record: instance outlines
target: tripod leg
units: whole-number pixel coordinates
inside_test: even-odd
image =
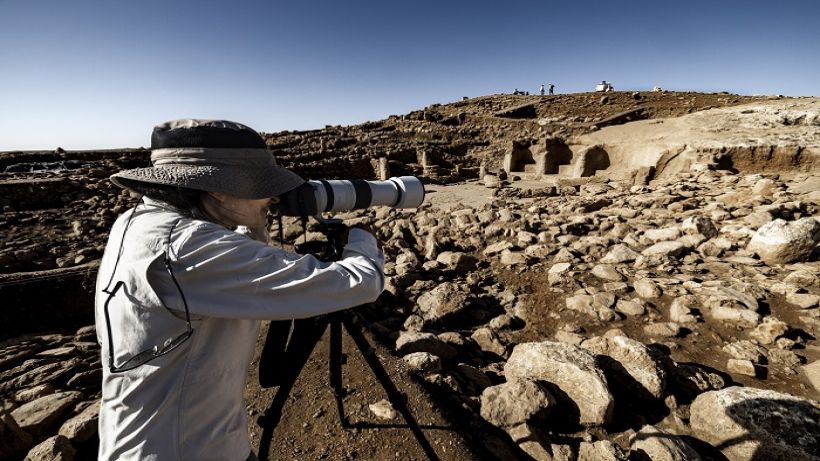
[[[291,391],[303,368],[310,357],[316,345],[323,335],[328,325],[327,320],[306,319],[294,321],[291,339],[288,343],[287,348],[282,356],[284,360],[278,364],[267,364],[271,366],[278,365],[282,370],[278,381],[279,387],[271,404],[259,420],[259,425],[264,429],[260,440],[259,457],[260,461],[266,461],[269,456],[271,442],[274,430],[281,420],[283,408]]]
[[[341,321],[338,317],[334,317],[330,322],[329,326],[330,330],[330,348],[329,352],[330,376],[330,384],[333,391],[341,426],[345,428],[350,426],[345,414],[343,401],[344,393],[342,381],[342,341],[341,330],[342,326]]]
[[[270,321],[265,342],[260,358],[259,365],[259,382],[261,387],[268,388],[276,386],[281,383],[282,373],[282,364],[286,363],[285,357],[288,340],[289,335],[293,321],[288,320],[284,321]]]
[[[342,321],[348,333],[353,340],[375,376],[387,394],[389,400],[393,406],[403,417],[418,443],[430,461],[440,460],[416,421],[406,404],[406,398],[397,388],[384,368],[359,327],[353,323],[353,315],[345,315]]]

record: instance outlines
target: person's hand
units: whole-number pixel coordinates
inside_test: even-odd
[[[381,250],[382,246],[378,238],[376,233],[371,226],[364,224],[355,224],[357,225],[350,226],[347,230],[343,236],[343,240],[345,244],[347,244],[348,238],[349,230],[354,229],[358,229],[363,230],[371,234],[376,240],[378,248]]]

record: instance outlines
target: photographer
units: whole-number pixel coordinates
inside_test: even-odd
[[[298,175],[277,166],[260,135],[244,125],[226,121],[178,120],[156,126],[152,135],[152,167],[122,171],[110,177],[114,183],[142,195],[139,204],[119,217],[112,228],[98,274],[95,305],[98,339],[102,347],[103,383],[99,422],[100,438],[99,459],[211,460],[254,459],[247,432],[248,425],[243,391],[261,320],[282,320],[315,316],[374,301],[384,288],[383,256],[374,237],[364,230],[351,228],[341,261],[324,263],[312,256],[295,254],[269,246],[265,213],[280,195],[305,183]]]

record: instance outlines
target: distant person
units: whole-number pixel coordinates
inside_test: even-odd
[[[551,83],[550,83],[548,88],[549,94],[550,95],[554,95],[554,89],[555,85]],[[542,95],[543,93],[543,84],[542,86]]]
[[[519,95],[520,93],[518,89],[516,88],[515,87],[513,94],[514,95]]]
[[[543,96],[545,95],[545,86],[542,84],[541,83],[540,90],[540,95]]]
[[[248,434],[248,412],[243,396],[248,369],[256,345],[261,320],[283,320],[316,316],[374,301],[382,291],[384,256],[372,234],[362,229],[350,228],[341,260],[325,263],[313,256],[296,254],[270,246],[266,215],[270,206],[276,206],[281,195],[305,183],[293,172],[277,166],[261,135],[246,126],[230,121],[184,119],[155,126],[151,140],[151,167],[127,170],[111,175],[111,181],[140,195],[136,206],[122,214],[113,225],[98,273],[95,306],[97,332],[103,367],[98,460],[256,460]]]

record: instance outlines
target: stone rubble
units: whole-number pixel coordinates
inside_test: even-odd
[[[720,168],[721,156],[704,153],[704,161],[674,177],[649,180],[604,177],[558,179],[539,190],[525,191],[509,187],[515,175],[486,174],[476,184],[492,198],[487,205],[457,205],[451,210],[367,210],[338,216],[363,220],[377,230],[387,256],[386,293],[373,307],[379,314],[376,332],[431,389],[492,427],[534,459],[564,460],[711,459],[693,439],[719,448],[728,459],[819,459],[817,394],[820,390],[820,264],[818,260],[820,197],[814,190],[795,187],[812,176],[802,175],[787,181],[774,174],[739,174]],[[29,335],[0,342],[0,459],[85,459],[94,454],[101,371],[94,328],[86,326],[73,334]],[[107,169],[80,169],[64,178],[78,183],[64,193],[64,203],[83,201],[85,209],[70,218],[30,212],[6,213],[2,224],[16,234],[30,222],[56,222],[63,235],[47,246],[19,234],[0,249],[0,262],[6,270],[74,268],[99,259],[108,226],[134,200],[102,179],[128,162],[106,159]],[[303,141],[324,143],[322,150],[344,149],[344,135],[331,142],[324,134],[290,134],[275,138],[280,154]],[[407,118],[420,128],[446,120],[459,127],[460,118],[439,118],[435,110],[423,110]],[[786,386],[799,396],[760,388]],[[299,234],[292,222],[285,234]],[[373,411],[390,416],[380,404]],[[421,165],[410,165],[405,171],[414,173]],[[321,159],[310,166],[321,172]]]
[[[622,459],[638,455],[660,460],[709,459],[699,445],[689,445],[686,437],[695,437],[717,446],[736,432],[721,421],[723,408],[704,410],[708,397],[742,381],[763,384],[770,378],[804,381],[804,390],[817,385],[817,361],[807,366],[805,345],[820,333],[820,268],[814,231],[820,202],[791,191],[773,176],[741,176],[708,167],[665,181],[653,181],[637,189],[615,182],[563,191],[564,195],[536,198],[525,205],[502,197],[482,208],[462,207],[450,214],[465,222],[481,222],[479,216],[493,216],[488,225],[460,226],[447,223],[453,218],[430,210],[395,218],[436,224],[441,257],[436,266],[426,266],[424,248],[415,249],[423,268],[409,291],[408,319],[419,315],[424,321],[419,330],[440,336],[458,330],[464,341],[441,359],[441,369],[425,371],[422,365],[413,366],[419,374],[438,377],[431,384],[449,376],[459,385],[438,388],[447,393],[465,393],[486,422],[499,427],[533,459],[560,459],[555,450],[573,429],[590,438],[568,445],[568,459]],[[636,419],[628,441],[606,431],[623,416],[618,405],[637,405],[637,399],[668,407],[666,420],[648,425],[648,416]],[[705,340],[718,342],[708,366],[674,361],[681,340],[694,345]],[[457,371],[455,363],[466,360],[493,379],[478,398]],[[548,336],[552,341],[521,340],[523,333],[543,321],[565,325]],[[494,274],[504,272],[531,278],[537,287],[515,286],[512,294]],[[818,450],[807,444],[791,444],[795,459],[816,459]],[[578,204],[593,191],[603,204],[578,215]],[[753,193],[765,179],[779,188],[775,196]],[[789,396],[800,408],[816,408],[818,404],[808,398]],[[450,254],[474,255],[469,267],[457,265]],[[788,249],[762,246],[780,240],[792,242]],[[796,437],[809,436],[809,427],[794,427]],[[455,311],[459,321],[439,321]],[[389,255],[392,239],[389,232],[384,235]],[[457,274],[455,280],[442,278],[444,272]],[[393,333],[400,338],[412,333],[408,330]],[[617,329],[632,324],[628,335]],[[735,194],[720,194],[730,186]]]
[[[95,459],[98,441],[97,415],[99,410],[100,387],[102,376],[94,326],[80,328],[72,335],[53,334],[49,335],[30,335],[0,342],[0,401],[4,402],[0,410],[0,432],[3,442],[0,446],[0,459],[55,460]]]

